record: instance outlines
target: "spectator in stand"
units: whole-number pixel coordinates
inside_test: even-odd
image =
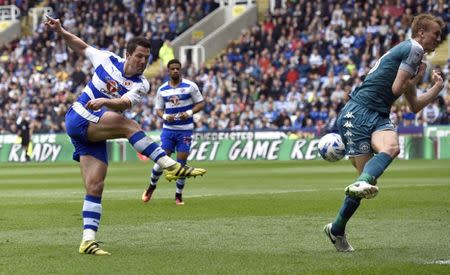
[[[438,100],[436,99],[430,104],[425,107],[422,111],[422,118],[424,122],[424,125],[433,125],[439,123],[439,117],[441,116],[440,111],[438,105]]]

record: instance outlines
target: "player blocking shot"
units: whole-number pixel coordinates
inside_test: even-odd
[[[199,176],[206,173],[205,169],[189,167],[181,164],[170,158],[158,144],[145,134],[137,123],[123,116],[121,112],[140,103],[143,97],[147,96],[150,89],[149,83],[142,75],[148,63],[151,45],[149,41],[141,37],[136,37],[129,40],[126,49],[126,57],[122,58],[110,52],[96,49],[62,27],[60,20],[47,16],[46,26],[58,34],[73,51],[79,55],[86,56],[90,61],[94,68],[93,76],[66,114],[66,126],[67,132],[75,149],[73,159],[79,162],[86,191],[82,212],[83,224],[83,236],[79,250],[80,254],[109,255],[111,254],[99,247],[96,237],[102,213],[102,196],[108,164],[108,159],[105,140],[126,137],[136,151],[148,157],[160,166],[164,171],[168,179],[177,179],[181,176],[185,178]]]
[[[359,174],[355,182],[345,188],[345,198],[335,220],[324,227],[324,232],[339,252],[350,252],[354,250],[347,240],[345,232],[347,223],[359,206],[362,199],[372,199],[378,194],[377,180],[399,153],[399,144],[396,126],[389,120],[390,108],[397,98],[403,95],[413,112],[417,113],[434,100],[444,86],[442,76],[439,71],[433,70],[431,75],[432,87],[424,94],[417,96],[416,87],[423,77],[426,67],[423,61],[424,54],[433,52],[441,40],[441,30],[444,26],[442,19],[429,14],[419,14],[412,21],[412,38],[402,42],[388,51],[380,58],[369,72],[361,85],[350,94],[350,99],[339,114],[337,122],[339,132],[346,146],[346,153]]]
[[[168,62],[167,67],[170,79],[159,87],[156,97],[155,106],[158,116],[163,119],[163,127],[161,137],[161,146],[169,156],[175,151],[177,156],[177,161],[183,165],[186,165],[190,150],[194,126],[193,115],[204,108],[204,101],[197,85],[193,82],[181,77],[181,63],[178,59],[173,59]],[[141,199],[145,202],[151,201],[150,200],[162,173],[162,167],[156,162],[151,172],[150,183],[149,187],[144,192]],[[178,179],[166,177],[169,181],[176,180],[175,204],[179,205],[184,205],[182,194],[185,184],[186,178],[181,174]]]

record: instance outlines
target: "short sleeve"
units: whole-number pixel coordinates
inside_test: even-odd
[[[150,85],[147,80],[145,80],[137,87],[135,87],[123,95],[122,97],[125,97],[129,99],[131,103],[131,107],[133,107],[142,102],[142,98],[148,94],[150,89]]]
[[[99,50],[91,46],[90,46],[86,48],[85,52],[86,58],[87,56],[93,65],[95,69],[96,68],[112,55],[112,53],[105,51]]]
[[[198,103],[204,100],[202,95],[197,85],[193,82],[192,81],[191,88],[191,93],[192,99],[194,103]]]
[[[408,72],[412,75],[416,74],[421,63],[423,58],[424,52],[423,48],[418,43],[413,40],[412,41],[409,51],[405,51],[405,53],[402,59],[399,69],[401,69]]]
[[[158,89],[155,100],[155,109],[163,109],[165,108],[165,104],[163,96],[162,97],[160,89]]]

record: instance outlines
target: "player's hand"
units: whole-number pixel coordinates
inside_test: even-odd
[[[417,83],[422,80],[423,77],[425,73],[427,66],[425,62],[422,62],[419,66],[419,68],[416,76],[415,79],[417,79]]]
[[[106,99],[104,98],[99,98],[97,99],[93,99],[88,102],[85,106],[87,109],[94,110],[98,110],[102,108],[105,104],[106,103]]]
[[[59,19],[55,19],[49,16],[50,15],[45,15],[46,19],[45,24],[45,26],[49,27],[49,28],[58,33],[60,33],[62,31],[62,27],[61,23]]]
[[[432,72],[432,74],[431,78],[434,85],[439,85],[441,88],[441,90],[444,86],[444,74],[439,70],[434,69]]]
[[[165,114],[163,119],[168,122],[172,122],[175,121],[175,115],[169,114]]]
[[[181,120],[185,120],[189,118],[190,117],[186,112],[182,112],[181,114],[180,112],[178,118]]]

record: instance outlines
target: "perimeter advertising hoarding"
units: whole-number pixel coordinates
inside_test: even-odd
[[[228,160],[311,160],[320,158],[317,148],[318,138],[296,138],[278,130],[269,132],[219,132],[197,133],[195,135],[189,160],[203,161]],[[400,136],[400,153],[399,158],[404,159],[418,158],[435,159],[450,159],[450,126],[424,127],[424,138],[405,135]],[[28,149],[33,162],[49,162],[72,161],[73,147],[68,136],[64,134],[35,134],[32,139],[32,144]],[[25,162],[25,154],[16,135],[0,135],[0,162]],[[127,161],[147,161],[147,158],[136,153],[128,143],[126,139],[108,141],[108,152],[110,161],[114,162]],[[158,141],[160,132],[155,131],[147,133],[154,139]]]

